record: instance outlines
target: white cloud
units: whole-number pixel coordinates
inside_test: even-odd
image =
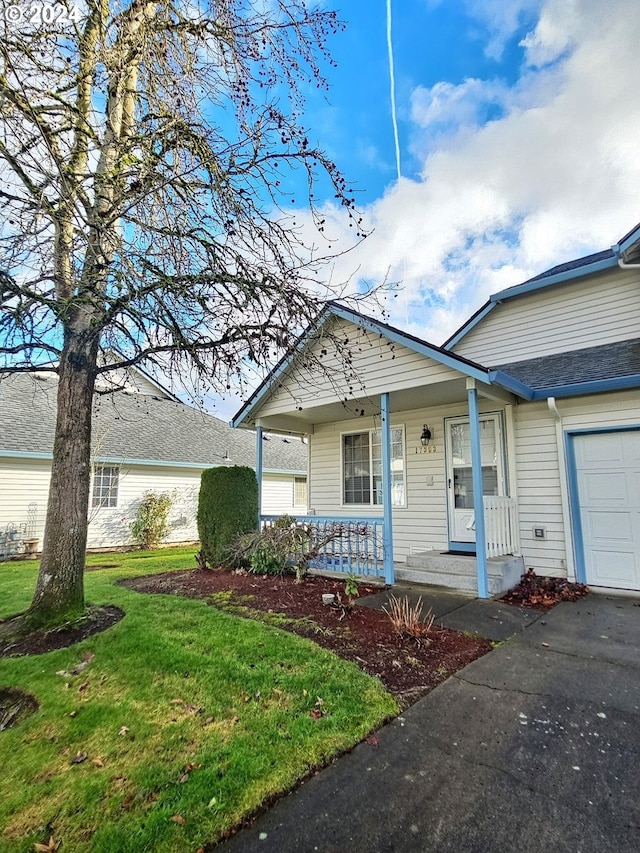
[[[537,14],[543,4],[542,0],[467,0],[466,6],[469,13],[472,17],[481,22],[490,35],[485,47],[485,53],[489,58],[500,59],[506,43],[526,20]],[[571,0],[567,0],[567,5],[571,5]]]
[[[419,86],[414,89],[411,98],[411,120],[417,128],[440,131],[458,131],[462,128],[481,125],[486,121],[488,109],[495,107],[502,109],[508,96],[508,89],[499,81],[486,81],[468,77],[463,83],[457,85],[444,81],[440,81],[430,88]]]
[[[333,280],[345,279],[355,270],[365,280],[402,279],[404,290],[392,304],[392,322],[439,344],[493,292],[519,282],[555,264],[611,245],[640,219],[639,186],[640,89],[631,82],[640,78],[640,20],[632,0],[612,0],[605,11],[597,0],[547,0],[533,33],[527,39],[526,62],[519,80],[511,89],[495,81],[468,80],[456,87],[444,81],[430,88],[417,88],[413,96],[414,150],[422,160],[420,179],[395,182],[365,212],[365,221],[375,230],[363,245],[334,264]],[[332,230],[347,246],[350,236],[336,217]],[[488,102],[499,112],[489,123],[480,123]]]

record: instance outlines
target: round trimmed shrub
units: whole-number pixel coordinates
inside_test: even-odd
[[[232,545],[239,535],[256,529],[258,518],[258,485],[255,473],[251,468],[243,466],[207,468],[202,474],[198,505],[197,520],[201,549],[201,560],[210,567],[224,566],[233,564]]]

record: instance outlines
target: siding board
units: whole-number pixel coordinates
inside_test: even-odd
[[[306,408],[334,403],[346,397],[358,398],[364,394],[377,395],[389,390],[389,375],[393,374],[393,389],[398,390],[423,386],[459,377],[459,372],[431,360],[399,344],[390,345],[387,340],[357,327],[351,323],[340,319],[333,324],[332,333],[342,340],[348,338],[351,362],[347,366],[336,353],[331,342],[321,341],[312,343],[311,351],[315,360],[306,369],[301,358],[281,381],[281,386],[274,389],[270,398],[264,401],[260,410],[260,417],[291,412],[292,404]],[[326,355],[320,356],[324,347],[328,350]],[[325,367],[323,372],[318,366],[319,361]]]
[[[640,326],[640,275],[635,270],[613,270],[585,279],[537,291],[510,299],[499,305],[461,340],[453,349],[455,353],[489,366],[513,362],[637,337]]]
[[[117,507],[111,508],[89,508],[88,548],[104,548],[134,544],[130,532],[130,523],[134,520],[140,498],[148,490],[171,493],[174,499],[169,515],[170,532],[164,542],[171,543],[196,541],[198,537],[196,518],[201,469],[172,469],[165,466],[134,466],[125,464],[120,465],[120,472]],[[50,477],[50,460],[26,459],[0,456],[0,530],[4,530],[8,524],[17,526],[26,523],[29,504],[36,503],[36,526],[34,535],[42,546]],[[306,513],[306,507],[295,507],[293,503],[293,475],[280,475],[265,473],[263,484],[263,504],[265,513]]]

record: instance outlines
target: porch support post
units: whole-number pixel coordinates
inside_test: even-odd
[[[263,429],[261,426],[257,426],[256,431],[256,475],[258,486],[258,508],[257,529],[261,530],[262,498],[263,476]]]
[[[474,502],[476,545],[477,581],[478,597],[482,599],[489,597],[488,589],[485,524],[483,494],[482,469],[479,414],[477,390],[473,379],[467,379],[467,388],[469,415],[472,465],[472,478]]]
[[[382,455],[383,505],[383,541],[385,582],[391,586],[394,582],[393,547],[392,501],[391,462],[392,462],[391,445],[390,406],[389,392],[381,394],[381,433]]]

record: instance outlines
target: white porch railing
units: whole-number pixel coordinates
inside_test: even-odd
[[[488,558],[510,555],[520,555],[520,548],[517,509],[516,501],[510,497],[496,496],[484,496],[484,509],[486,544],[486,553]]]
[[[315,529],[316,539],[330,539],[317,557],[310,561],[311,568],[368,576],[385,577],[384,562],[383,517],[349,517],[301,516],[295,515],[296,523]],[[280,516],[274,515],[261,515],[261,525],[270,526]]]

